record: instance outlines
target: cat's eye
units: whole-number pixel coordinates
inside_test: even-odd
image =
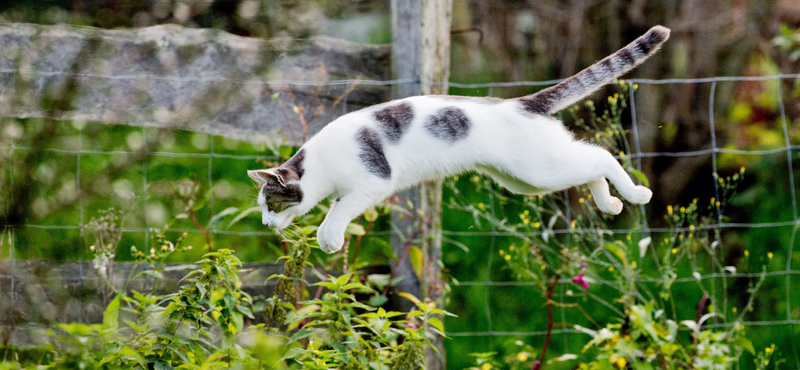
[[[275,199],[277,200],[267,201],[266,204],[269,210],[278,213],[296,204],[296,202],[291,202],[284,199]]]

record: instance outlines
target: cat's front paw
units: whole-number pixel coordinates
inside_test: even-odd
[[[318,244],[323,251],[329,254],[335,253],[341,249],[344,243],[344,234],[342,233],[331,232],[331,231],[324,227],[320,227],[317,232],[317,240]]]
[[[641,186],[636,186],[635,190],[631,197],[628,198],[629,201],[636,204],[647,204],[650,200],[653,194],[651,190],[646,187],[639,185]]]

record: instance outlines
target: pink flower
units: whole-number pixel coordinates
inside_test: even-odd
[[[405,324],[405,327],[415,330],[418,329],[418,324],[415,322],[417,321],[416,317],[410,317],[412,318],[406,317],[406,319],[410,321]]]
[[[539,370],[540,366],[540,361],[538,360],[534,360],[533,362],[532,360],[531,369],[534,370]]]
[[[572,278],[572,282],[579,284],[583,284],[582,285],[585,290],[589,290],[589,284],[584,280],[586,268],[587,268],[587,264],[585,262],[581,264],[581,273],[578,275]]]
[[[586,290],[590,289],[589,288],[589,284],[584,280],[585,273],[582,272],[582,273],[572,278],[572,282],[580,284],[582,284],[583,288]]]

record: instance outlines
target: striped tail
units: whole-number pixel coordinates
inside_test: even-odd
[[[654,26],[645,34],[613,54],[583,70],[575,75],[556,85],[527,96],[518,99],[523,105],[526,111],[531,113],[548,115],[553,114],[576,103],[612,80],[628,72],[656,52],[669,37],[670,29],[660,26]]]

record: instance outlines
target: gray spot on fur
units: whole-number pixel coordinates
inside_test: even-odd
[[[303,193],[299,185],[300,184],[292,184],[284,185],[275,177],[270,177],[263,185],[261,190],[264,195],[268,209],[276,212],[280,212],[287,208],[297,204],[301,202],[303,198]],[[279,176],[282,176],[286,174],[277,171]],[[284,183],[287,182],[288,179],[283,179]],[[289,171],[284,169],[287,173]]]
[[[461,109],[452,107],[448,107],[440,110],[435,114],[429,117],[425,123],[425,127],[433,136],[450,143],[466,138],[470,125],[469,120]]]
[[[361,149],[359,157],[369,172],[383,179],[390,179],[391,175],[391,168],[385,156],[380,138],[376,132],[370,128],[364,127],[356,135],[356,139]]]
[[[293,171],[297,174],[298,178],[302,178],[304,172],[303,163],[305,156],[305,151],[301,148],[296,154],[281,166],[289,169]]]
[[[413,109],[410,104],[404,102],[404,103],[389,106],[385,108],[378,110],[373,113],[374,117],[380,124],[380,126],[384,134],[391,143],[397,143],[410,125],[414,117]]]

